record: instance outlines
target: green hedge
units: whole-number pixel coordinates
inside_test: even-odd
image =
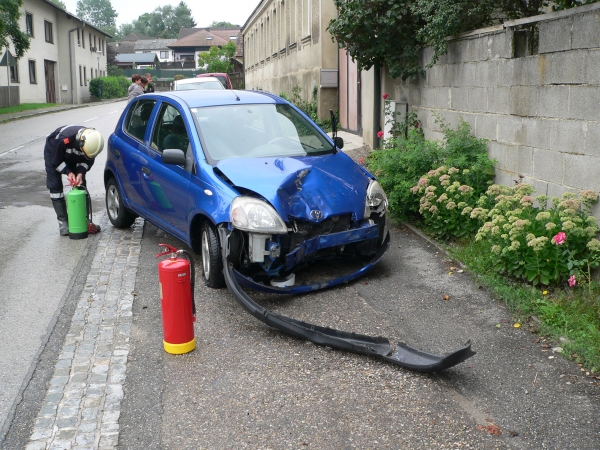
[[[91,96],[96,99],[106,99],[126,97],[129,85],[131,84],[131,81],[124,77],[114,76],[110,76],[106,77],[92,78],[89,83],[89,88]]]

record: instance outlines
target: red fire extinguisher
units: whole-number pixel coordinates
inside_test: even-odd
[[[182,354],[194,350],[196,346],[193,323],[195,322],[194,282],[195,276],[193,258],[191,254],[185,250],[180,250],[165,244],[159,244],[160,247],[165,247],[166,251],[156,254],[156,258],[167,255],[171,257],[159,262],[158,268],[163,329],[163,343],[165,351],[172,354]],[[185,254],[189,259],[178,258],[177,254]]]

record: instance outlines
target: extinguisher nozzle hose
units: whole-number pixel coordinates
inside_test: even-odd
[[[194,259],[192,254],[186,250],[180,249],[175,253],[181,254],[185,254],[189,260],[190,266],[191,297],[192,303],[192,308],[194,321],[196,317],[196,309],[194,293],[195,291],[195,272]]]

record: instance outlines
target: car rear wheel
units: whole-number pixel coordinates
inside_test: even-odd
[[[203,279],[206,286],[213,288],[221,288],[225,286],[225,282],[223,272],[223,265],[219,240],[216,230],[209,222],[204,222],[202,227],[201,238],[202,273]]]
[[[108,182],[106,188],[106,206],[108,215],[111,222],[116,228],[128,228],[133,224],[137,216],[137,215],[124,206],[122,198],[116,180],[112,177]]]

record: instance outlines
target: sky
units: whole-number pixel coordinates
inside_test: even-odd
[[[192,11],[192,15],[198,27],[206,27],[214,21],[227,21],[236,25],[244,26],[243,25],[260,2],[260,0],[183,0]],[[124,23],[130,23],[142,14],[152,11],[160,6],[164,6],[168,4],[175,6],[179,4],[180,0],[173,0],[169,1],[161,0],[145,0],[139,3],[128,0],[111,0],[112,7],[118,14],[116,21],[117,27]],[[76,14],[76,9],[77,0],[62,0],[69,12]]]

